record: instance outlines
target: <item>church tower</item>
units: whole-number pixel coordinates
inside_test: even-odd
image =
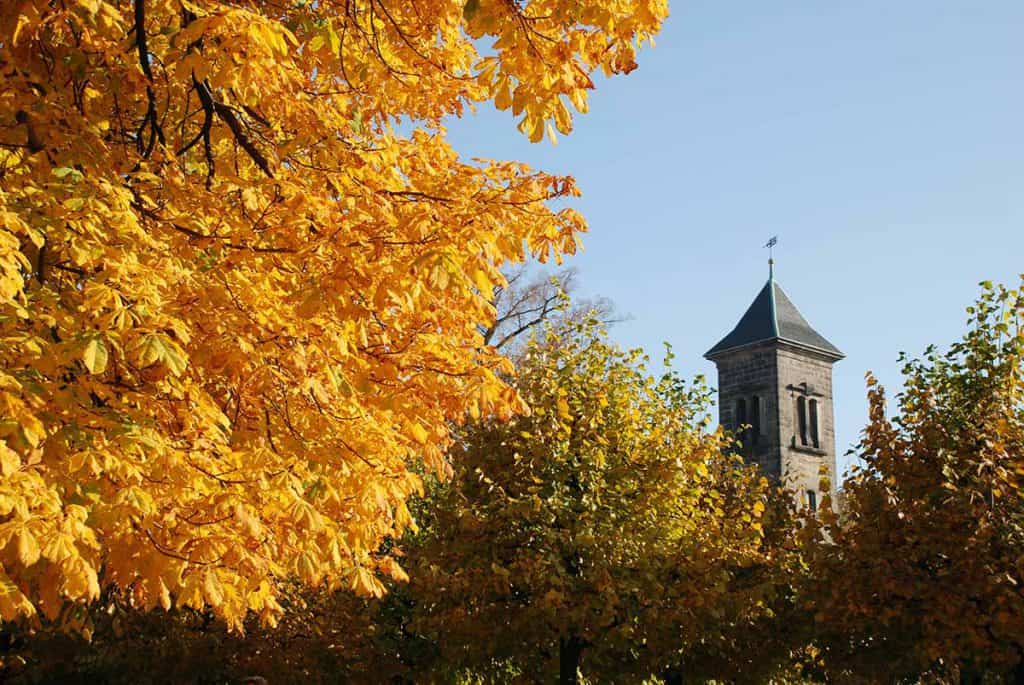
[[[704,357],[716,364],[718,375],[720,424],[736,433],[741,443],[740,451],[747,462],[758,464],[766,474],[784,483],[795,492],[799,501],[816,509],[823,493],[819,493],[819,469],[823,465],[827,467],[833,490],[837,484],[832,383],[832,365],[844,356],[837,348],[812,328],[775,280],[771,261],[769,279],[734,329],[706,353]]]

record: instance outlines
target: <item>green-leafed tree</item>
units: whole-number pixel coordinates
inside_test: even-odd
[[[733,570],[758,563],[763,553],[761,520],[769,487],[764,480],[743,469],[726,454],[727,439],[722,432],[705,430],[709,392],[702,383],[687,384],[669,370],[656,379],[648,373],[643,353],[621,351],[591,322],[554,328],[528,345],[521,356],[516,386],[532,413],[505,422],[482,416],[462,430],[454,480],[439,489],[405,558],[412,578],[408,591],[413,619],[407,629],[436,646],[435,658],[453,671],[462,668],[503,679],[514,673],[527,680],[576,682],[577,672],[596,681],[632,680],[676,663],[679,652],[699,638],[724,610]]]
[[[806,648],[812,641],[810,614],[807,598],[808,584],[813,582],[808,573],[806,547],[815,543],[818,524],[809,511],[797,512],[791,493],[778,487],[752,487],[750,471],[742,474],[726,470],[717,476],[725,497],[725,516],[743,518],[743,510],[754,497],[765,497],[766,509],[761,517],[763,536],[756,554],[731,555],[718,560],[719,572],[727,584],[712,595],[713,603],[698,623],[687,626],[676,615],[674,626],[658,626],[654,636],[670,642],[659,647],[659,652],[672,654],[672,640],[677,640],[674,658],[662,672],[667,685],[726,682],[736,685],[791,682],[786,677],[806,677],[814,674],[816,658]]]

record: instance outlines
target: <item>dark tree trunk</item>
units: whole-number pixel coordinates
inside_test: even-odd
[[[664,685],[684,685],[683,673],[681,668],[673,668],[667,669],[663,672]]]
[[[960,672],[960,685],[981,685],[982,681],[982,675],[972,669],[961,667]]]
[[[580,639],[574,635],[567,638],[560,638],[559,643],[559,666],[560,670],[559,681],[559,685],[578,685],[578,671],[583,647]]]
[[[1024,657],[1022,660],[1018,662],[1010,674],[1009,681],[1012,685],[1024,685]]]

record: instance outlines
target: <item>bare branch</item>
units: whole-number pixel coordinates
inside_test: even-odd
[[[485,343],[499,349],[516,347],[518,343],[526,339],[532,330],[546,321],[577,319],[595,315],[602,323],[610,324],[625,320],[623,316],[617,315],[611,301],[605,298],[578,301],[567,307],[563,304],[566,297],[577,289],[578,273],[575,268],[564,268],[554,273],[544,272],[532,274],[526,265],[516,267],[506,273],[507,286],[495,288],[491,299],[497,310],[497,315],[491,326],[481,330]]]

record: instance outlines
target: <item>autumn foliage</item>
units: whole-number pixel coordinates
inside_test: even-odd
[[[533,172],[520,163],[462,160],[446,142],[441,120],[488,101],[513,112],[530,140],[571,131],[571,110],[586,111],[592,72],[626,73],[635,67],[634,50],[657,30],[667,11],[663,0],[543,0],[521,4],[494,0],[324,0],[288,3],[209,0],[20,0],[0,6],[0,466],[0,616],[76,620],[62,609],[114,589],[136,607],[211,607],[235,629],[250,610],[272,624],[283,611],[276,598],[281,577],[380,594],[379,573],[402,578],[403,571],[378,543],[412,525],[405,499],[421,487],[416,463],[443,472],[449,427],[467,414],[505,417],[523,407],[497,373],[511,370],[479,335],[495,313],[487,300],[505,262],[573,252],[585,222],[571,209],[552,210],[547,201],[577,195],[572,179]]]
[[[462,159],[446,140],[445,119],[491,104],[510,112],[531,142],[569,133],[597,74],[627,74],[668,13],[665,0],[13,0],[0,3],[0,646],[0,676],[48,658],[49,645],[100,672],[147,673],[150,646],[188,676],[279,667],[282,678],[327,673],[450,677],[618,680],[755,681],[796,676],[847,683],[925,679],[1024,683],[1024,301],[1020,291],[986,285],[962,342],[904,365],[905,387],[893,407],[869,375],[870,419],[857,449],[865,465],[844,486],[842,511],[800,512],[767,481],[735,459],[733,438],[704,419],[710,392],[667,371],[654,377],[642,352],[621,351],[584,315],[558,315],[559,288],[509,283],[501,272],[509,263],[556,260],[576,250],[586,222],[563,202],[579,195],[573,180],[512,162]],[[178,663],[197,641],[233,655]],[[514,340],[553,318],[545,337]],[[84,641],[97,629],[105,661]],[[516,367],[495,348],[518,353]]]
[[[762,596],[731,592],[736,570],[765,564],[762,518],[771,489],[766,479],[729,456],[724,431],[707,429],[709,391],[702,382],[686,383],[669,368],[655,375],[641,350],[623,351],[611,343],[593,321],[568,321],[549,328],[521,350],[516,386],[532,413],[505,421],[488,419],[472,422],[459,432],[455,478],[433,495],[422,519],[423,530],[409,539],[409,633],[437,647],[439,663],[448,669],[462,667],[478,674],[518,673],[532,682],[550,682],[560,672],[562,682],[574,682],[577,670],[596,681],[632,676],[637,681],[674,663],[677,656],[721,627],[727,615],[755,613]]]
[[[1024,292],[985,284],[981,298],[969,310],[968,334],[944,352],[932,347],[923,359],[905,359],[905,386],[890,417],[885,392],[869,374],[870,420],[859,447],[865,466],[846,483],[846,512],[831,528],[832,542],[818,547],[814,573],[819,580],[813,597],[818,642],[832,670],[870,681],[913,678],[925,674],[974,681],[986,675],[1013,674],[1014,682],[1024,682],[1024,374]]]

